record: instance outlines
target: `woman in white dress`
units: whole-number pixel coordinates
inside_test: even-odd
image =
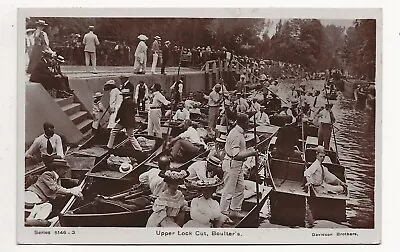
[[[172,170],[160,171],[159,176],[163,178],[167,185],[167,189],[161,193],[155,201],[153,205],[153,212],[149,218],[146,227],[181,227],[184,223],[185,211],[188,210],[188,204],[180,190],[178,190],[178,186],[183,183],[185,178],[190,174],[185,170],[179,171],[170,169]]]
[[[222,184],[222,181],[216,177],[203,180],[198,180],[190,184],[194,187],[196,187],[203,192],[201,196],[192,200],[191,205],[190,212],[191,220],[186,223],[183,227],[192,227],[213,228],[217,228],[221,227],[225,223],[231,223],[232,221],[226,216],[221,213],[220,206],[218,202],[211,197],[216,190],[218,186]]]
[[[145,41],[148,40],[147,36],[146,36],[142,34],[138,36],[139,42],[134,55],[135,56],[134,67],[134,73],[137,74],[144,74],[146,70],[147,56],[147,50],[148,46],[146,45]]]

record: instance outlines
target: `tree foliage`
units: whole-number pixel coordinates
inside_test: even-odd
[[[358,76],[364,76],[371,80],[375,79],[376,48],[376,21],[372,19],[357,19],[352,26],[347,29],[347,33],[345,39],[344,51],[343,56],[346,62],[349,66],[353,73]]]

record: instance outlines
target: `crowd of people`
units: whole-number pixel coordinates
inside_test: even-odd
[[[303,173],[307,184],[318,186],[337,192],[344,190],[346,185],[322,166],[325,151],[329,149],[333,124],[335,120],[331,103],[327,103],[323,93],[308,86],[309,79],[327,77],[317,73],[307,75],[302,66],[272,61],[260,61],[246,57],[237,57],[223,49],[214,53],[207,46],[205,60],[212,60],[212,57],[225,58],[224,62],[231,63],[237,61],[243,66],[250,67],[251,71],[241,75],[232,90],[228,90],[223,78],[219,78],[209,93],[197,98],[193,93],[184,94],[186,82],[181,78],[172,84],[169,90],[163,90],[158,82],[149,87],[145,82],[131,83],[128,77],[122,76],[120,86],[113,80],[108,80],[104,85],[103,91],[109,93],[108,110],[102,103],[103,92],[96,92],[93,96],[93,132],[96,138],[103,129],[101,121],[105,112],[110,113],[107,124],[108,141],[105,148],[112,151],[116,135],[123,130],[136,153],[144,151],[135,136],[136,118],[145,112],[148,135],[162,138],[161,120],[164,116],[177,125],[180,131],[175,136],[166,139],[169,156],[163,156],[158,160],[159,168],[153,168],[139,176],[139,181],[150,188],[151,193],[156,199],[152,205],[153,212],[147,222],[147,227],[221,227],[245,216],[241,212],[246,186],[245,177],[248,178],[247,165],[257,153],[256,148],[247,146],[245,133],[252,126],[268,126],[272,124],[280,126],[277,136],[276,147],[276,154],[297,157],[294,140],[299,140],[292,134],[294,127],[305,120],[318,126],[318,144],[316,161]],[[66,162],[61,139],[55,132],[54,125],[45,122],[43,126],[44,133],[37,138],[25,154],[27,160],[35,159],[35,152],[48,169],[25,192],[26,224],[31,225],[42,225],[47,226],[51,224],[57,197],[67,195],[82,197],[82,189],[70,177],[70,168]],[[56,86],[57,90],[64,90],[66,96],[71,92],[61,72],[54,73],[63,59],[50,49],[47,37],[43,31],[44,21],[38,20],[38,27],[34,32],[34,40],[28,69],[31,73],[31,79],[43,72],[41,83],[49,90]],[[165,58],[170,52],[169,47],[171,43],[156,35],[150,47],[146,44],[148,37],[142,34],[138,36],[139,42],[134,54],[134,73],[145,74],[148,56],[147,51],[151,54],[152,66],[151,70],[154,74],[159,59],[165,72]],[[91,25],[83,40],[86,63],[96,71],[96,47],[101,45]],[[192,200],[190,208],[178,186],[189,179],[191,186],[202,192],[201,196]],[[185,162],[205,150],[210,150],[206,160],[195,162],[185,170],[176,170],[170,167],[170,162]],[[292,84],[288,86],[282,80],[291,77],[302,80],[299,85]],[[279,76],[260,71],[273,68],[280,68]],[[217,190],[221,192],[221,199],[218,203],[211,197]],[[190,211],[191,220],[185,224],[184,217],[185,211]],[[206,135],[202,134],[198,126],[205,122]],[[215,143],[211,146],[206,143],[206,138]],[[254,83],[249,83],[249,76],[254,77]]]

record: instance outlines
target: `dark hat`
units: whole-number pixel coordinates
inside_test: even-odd
[[[120,78],[119,76],[120,80],[126,80],[130,78],[127,76],[120,76]]]

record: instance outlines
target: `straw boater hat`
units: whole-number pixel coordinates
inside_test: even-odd
[[[206,159],[207,163],[208,164],[218,167],[222,167],[221,164],[221,160],[218,158],[214,156],[211,156]]]
[[[168,40],[163,43],[167,44],[170,44],[171,42]]]
[[[65,60],[63,56],[59,55],[58,55],[56,59],[57,61],[61,63],[65,63]]]
[[[101,97],[104,95],[100,92],[96,92],[93,96],[93,98]]]
[[[126,162],[125,162],[121,164],[119,168],[119,171],[122,173],[127,173],[131,172],[133,168],[132,164],[130,164]]]
[[[221,133],[220,137],[216,138],[216,142],[221,143],[226,143],[226,137],[227,139],[226,135],[222,134]]]
[[[157,35],[157,36],[154,37],[154,39],[159,40],[161,40],[161,37]]]
[[[177,184],[182,184],[184,183],[184,179],[188,177],[189,176],[189,172],[185,170],[170,169],[166,170],[160,171],[159,175],[162,179],[163,178],[166,183]]]
[[[138,36],[138,39],[141,40],[148,40],[148,37],[142,34]]]
[[[47,26],[48,24],[43,20],[38,20],[37,22],[36,20],[36,25],[39,26]]]
[[[122,92],[119,94],[124,95],[128,96],[132,94],[132,92],[128,89],[124,89],[120,91]]]
[[[93,30],[95,27],[92,25],[91,24],[88,28],[90,29],[88,30]]]

